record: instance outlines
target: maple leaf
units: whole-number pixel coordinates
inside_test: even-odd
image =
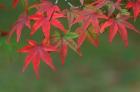
[[[68,48],[70,48],[80,56],[82,55],[80,51],[77,50],[77,46],[78,46],[76,42],[73,40],[78,37],[76,33],[68,32],[66,32],[68,33],[62,36],[62,34],[57,32],[53,35],[53,39],[52,40],[57,48],[58,48],[59,53],[62,64],[63,66],[65,64],[65,60],[67,56],[68,52]]]
[[[29,17],[26,12],[25,12],[21,14],[15,23],[12,27],[11,32],[10,30],[8,41],[10,39],[14,32],[16,32],[17,36],[17,40],[16,38],[17,42],[19,42],[22,30],[24,27],[25,26],[29,28],[30,29],[31,28],[30,24],[30,20]]]
[[[43,32],[45,36],[45,37],[49,39],[50,37],[50,31],[51,25],[55,26],[56,27],[65,33],[66,31],[64,27],[58,19],[64,17],[64,15],[62,14],[60,14],[53,12],[51,16],[49,15],[51,14],[46,13],[48,14],[44,13],[46,14],[42,13],[37,13],[31,16],[30,15],[30,19],[34,20],[35,22],[32,29],[33,29],[31,33],[32,36],[41,26]]]
[[[87,10],[82,10],[79,14],[79,16],[75,19],[74,23],[82,22],[80,23],[82,23],[82,27],[76,30],[82,30],[78,32],[80,35],[77,41],[78,43],[78,49],[79,49],[85,40],[86,38],[87,37],[94,46],[97,47],[98,45],[98,38],[97,40],[98,36],[97,38],[92,37],[93,35],[93,34],[97,36],[98,35],[100,30],[99,19],[107,19],[107,16],[104,15],[100,12],[95,11],[90,9],[85,9]],[[87,31],[87,29],[91,26],[92,26],[94,30],[90,31]]]
[[[140,13],[140,0],[138,0],[134,2],[133,0],[133,2],[131,1],[128,2],[126,8],[130,9],[131,7],[133,10],[135,20],[139,15]]]
[[[42,59],[52,70],[56,71],[56,69],[54,65],[53,66],[53,62],[50,56],[50,52],[54,52],[58,50],[53,46],[47,46],[49,45],[45,46],[47,45],[42,43],[41,44],[37,44],[34,40],[28,40],[28,44],[30,44],[20,49],[19,52],[24,53],[28,53],[28,54],[25,59],[25,61],[22,71],[23,73],[31,62],[32,62],[35,73],[37,77],[38,80],[39,76],[39,68],[40,60]]]
[[[138,30],[131,24],[127,21],[129,18],[129,16],[127,15],[121,15],[119,14],[115,17],[117,18],[112,18],[108,19],[105,23],[102,24],[101,28],[100,32],[101,31],[102,34],[105,30],[105,28],[110,27],[109,34],[109,42],[113,42],[112,41],[116,35],[118,31],[120,35],[125,44],[126,48],[128,45],[128,36],[127,29],[126,28],[130,29],[138,33],[140,33],[139,30]]]
[[[13,2],[12,6],[15,8],[17,5],[19,1],[20,0],[13,0]]]
[[[88,28],[90,24],[94,27],[96,33],[99,33],[100,28],[99,23],[99,19],[107,19],[107,17],[100,12],[95,11],[91,9],[87,9],[89,8],[86,9],[79,12],[79,16],[75,19],[74,23],[76,23],[81,22],[82,24],[83,29],[84,31]]]

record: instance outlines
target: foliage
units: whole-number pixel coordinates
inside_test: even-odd
[[[43,34],[43,38],[39,45],[38,43],[37,45],[36,41],[30,40],[28,40],[28,45],[22,48],[19,52],[24,52],[28,53],[28,54],[25,60],[25,64],[23,68],[23,73],[26,68],[27,68],[28,64],[32,61],[37,78],[39,78],[39,74],[38,72],[39,68],[40,60],[41,59],[49,66],[54,70],[56,70],[50,55],[52,51],[55,52],[59,52],[62,63],[63,65],[65,62],[65,60],[67,56],[68,50],[69,47],[79,55],[81,56],[82,55],[80,49],[81,47],[84,43],[87,38],[95,47],[99,47],[99,38],[106,30],[104,30],[108,27],[110,28],[109,33],[109,42],[113,42],[112,41],[118,32],[119,33],[123,42],[124,42],[126,47],[128,46],[128,32],[127,28],[134,31],[138,33],[140,33],[140,31],[133,25],[127,20],[132,19],[136,20],[139,16],[140,12],[140,0],[128,0],[130,1],[122,0],[77,0],[79,1],[79,5],[75,5],[71,2],[73,1],[65,0],[65,2],[70,6],[63,9],[63,8],[59,6],[59,4],[60,0],[36,0],[32,2],[29,0],[13,0],[13,5],[12,5],[15,9],[18,4],[22,3],[24,9],[22,13],[20,15],[17,20],[13,25],[11,30],[8,34],[8,42],[10,42],[10,38],[11,38],[14,32],[16,32],[17,38],[17,42],[19,42],[24,27],[28,28],[30,31],[30,36],[34,36],[36,32],[40,29],[41,29]],[[60,19],[67,20],[67,25],[66,27],[62,20]],[[78,24],[76,27],[74,31],[72,31],[72,28]],[[131,14],[131,9],[133,10],[133,14]],[[86,1],[91,1],[89,2]]]

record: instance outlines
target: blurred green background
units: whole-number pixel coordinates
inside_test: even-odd
[[[15,33],[11,40],[11,44],[5,44],[6,37],[0,37],[0,92],[140,92],[140,35],[133,32],[129,30],[129,47],[125,48],[119,36],[115,38],[112,44],[109,44],[107,40],[108,32],[104,33],[100,38],[100,44],[99,48],[93,47],[89,42],[85,42],[82,48],[83,56],[84,57],[80,57],[70,50],[66,61],[66,65],[62,66],[58,55],[52,55],[54,62],[59,71],[54,72],[49,69],[48,66],[41,62],[40,69],[40,80],[36,80],[36,78],[32,68],[31,64],[25,73],[21,73],[21,69],[24,62],[25,55],[17,53],[16,50],[26,44],[24,39],[29,39],[29,29],[24,29],[22,37],[21,42],[17,44],[15,38],[16,36]],[[13,24],[22,10],[20,3],[16,9],[11,8],[11,4],[10,0],[0,0],[0,3],[6,3],[6,9],[0,9],[0,29],[6,31],[10,31],[11,24]],[[140,30],[140,19],[137,19],[135,22],[131,22]],[[36,33],[33,39],[37,39],[41,33]],[[62,0],[61,3],[63,5],[64,0]]]

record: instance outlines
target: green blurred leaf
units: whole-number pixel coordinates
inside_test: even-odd
[[[130,15],[130,14],[127,9],[121,9],[121,14],[126,15]]]
[[[79,35],[76,33],[72,32],[68,32],[64,37],[66,39],[74,39],[78,37]]]

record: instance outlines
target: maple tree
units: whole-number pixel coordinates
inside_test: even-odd
[[[35,0],[32,2],[29,0],[12,0],[12,6],[16,9],[18,4],[23,4],[22,6],[24,9],[22,13],[19,16],[15,23],[13,24],[10,32],[4,34],[8,35],[9,42],[14,32],[17,36],[17,39],[16,37],[17,42],[20,42],[20,38],[22,33],[23,33],[25,27],[29,29],[30,31],[30,36],[34,36],[35,33],[41,29],[43,35],[43,39],[39,45],[35,40],[28,40],[28,45],[18,50],[21,53],[26,53],[28,54],[25,59],[25,63],[22,71],[24,72],[30,63],[32,62],[34,70],[36,74],[37,78],[39,78],[39,68],[40,60],[43,60],[51,69],[56,70],[51,57],[50,55],[52,51],[53,52],[59,53],[62,64],[64,65],[66,58],[68,54],[68,49],[70,48],[80,56],[82,55],[81,51],[80,50],[81,47],[87,39],[96,47],[100,46],[99,45],[99,37],[106,31],[108,31],[106,28],[110,27],[109,28],[109,42],[111,43],[118,32],[120,35],[122,40],[125,44],[126,48],[128,45],[128,31],[129,29],[135,31],[136,33],[140,33],[140,32],[134,25],[129,22],[129,19],[134,20],[139,17],[140,13],[140,0],[85,0],[78,0],[80,5],[76,5],[72,3],[72,0],[64,0],[69,6],[70,7],[61,8],[60,4],[58,3],[62,0]],[[73,31],[72,28],[76,25],[77,25],[75,29]],[[65,24],[62,20],[61,19],[65,20]],[[133,10],[133,13],[131,13],[131,10]]]

